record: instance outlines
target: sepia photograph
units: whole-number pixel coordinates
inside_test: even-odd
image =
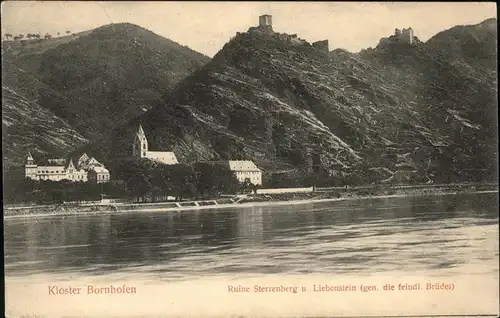
[[[133,1],[5,1],[1,2],[3,202],[5,317],[376,317],[499,316],[499,221],[497,11],[496,2],[413,2]]]

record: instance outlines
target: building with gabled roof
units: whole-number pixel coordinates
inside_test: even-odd
[[[66,169],[67,179],[73,181],[88,181],[88,179],[87,172],[83,169],[75,167],[73,160],[70,159],[68,165],[67,163]]]
[[[75,165],[72,159],[67,160],[63,158],[48,159],[47,164],[40,165],[36,164],[31,153],[28,153],[25,166],[25,177],[34,180],[48,180],[57,181],[66,180],[78,182],[79,181],[85,182],[87,181],[108,182],[110,179],[109,171],[105,168],[103,164],[99,162],[94,158],[84,154],[77,160],[77,164]]]
[[[77,162],[77,166],[82,166],[80,165],[84,164],[90,160],[90,157],[85,153],[84,153],[78,158]]]
[[[158,162],[169,165],[178,164],[178,161],[176,157],[174,152],[150,151],[146,135],[141,125],[139,125],[137,133],[135,134],[132,146],[132,153],[133,157],[138,158],[146,158]]]
[[[94,158],[89,156],[85,153],[80,156],[80,157],[77,161],[79,170],[80,169],[86,170],[88,180],[99,183],[108,182],[110,181],[110,175],[109,170],[105,168],[104,164],[101,163]]]
[[[102,183],[109,182],[110,178],[110,176],[109,172],[106,168],[98,166],[96,166],[88,170],[88,180],[97,183]]]
[[[247,178],[253,185],[262,185],[262,171],[257,167],[253,161],[247,160],[228,160],[226,161],[217,161],[217,163],[224,165],[230,169],[235,175],[239,182],[243,183]]]
[[[78,181],[87,181],[87,172],[82,169],[77,169],[73,164],[72,160],[67,161],[61,158],[53,159],[48,160],[47,164],[43,165],[38,165],[35,163],[31,153],[28,153],[25,166],[25,177],[34,180],[46,180],[59,181],[63,180]]]

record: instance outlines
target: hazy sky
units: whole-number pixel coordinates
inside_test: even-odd
[[[163,36],[190,47],[209,56],[213,56],[236,32],[245,32],[251,26],[258,25],[258,15],[270,13],[273,17],[273,29],[278,32],[293,33],[310,42],[325,39],[330,41],[330,49],[341,48],[354,52],[377,44],[380,38],[392,34],[395,28],[413,27],[416,36],[425,41],[437,33],[456,25],[476,24],[488,18],[496,18],[496,4],[492,2],[455,2],[416,3],[406,2],[393,3],[387,2],[376,3],[372,2],[242,2],[102,2],[87,1],[83,2],[57,2],[3,1],[2,6],[2,34],[50,33],[54,36],[59,32],[63,33],[67,30],[74,32],[83,31],[111,23],[128,22],[141,26]]]

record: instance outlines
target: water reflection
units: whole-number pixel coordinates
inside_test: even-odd
[[[5,219],[5,252],[6,274],[14,276],[42,272],[64,272],[100,274],[123,269],[156,273],[161,278],[228,273],[274,273],[359,272],[389,271],[403,267],[410,270],[451,268],[479,260],[483,265],[490,264],[489,270],[498,271],[498,198],[496,194],[370,199],[283,206],[159,213],[145,213],[137,212],[132,214],[64,216],[27,220]]]
[[[237,238],[240,246],[248,246],[248,245],[256,247],[262,244],[264,240],[264,226],[263,207],[252,207],[252,208],[243,210],[238,213],[238,234]]]

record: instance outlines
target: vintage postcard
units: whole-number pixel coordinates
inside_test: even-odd
[[[2,6],[2,121],[5,301],[5,317],[349,317],[499,316],[499,260],[497,10],[494,2],[287,2],[3,1]]]

